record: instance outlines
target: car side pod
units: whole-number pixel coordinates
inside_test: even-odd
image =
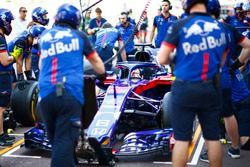
[[[11,108],[13,111],[14,117],[16,121],[24,126],[33,126],[37,119],[38,120],[39,119],[36,111],[36,107],[38,98],[38,92],[37,81],[19,81],[21,82],[17,82],[11,98]]]

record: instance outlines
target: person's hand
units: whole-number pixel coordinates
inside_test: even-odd
[[[24,77],[23,73],[19,73],[21,74],[17,74],[17,81],[24,81]]]
[[[32,71],[30,70],[26,70],[28,71],[24,71],[25,75],[28,81],[29,80],[37,81],[37,79],[33,77],[32,76]]]
[[[93,29],[94,31],[95,34],[98,30],[99,32],[99,27],[98,29],[97,27]]]
[[[97,75],[96,79],[101,82],[105,81],[106,79],[106,72],[103,74],[101,74]]]
[[[23,49],[16,46],[14,46],[13,52],[10,52],[10,54],[16,61],[18,58],[19,57],[23,54]]]

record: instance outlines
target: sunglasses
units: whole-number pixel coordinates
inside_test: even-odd
[[[27,10],[23,10],[20,12],[27,13]]]

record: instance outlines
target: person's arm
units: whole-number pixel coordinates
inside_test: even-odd
[[[101,59],[97,53],[97,52],[94,51],[94,52],[90,54],[87,58],[89,62],[90,62],[93,67],[93,68],[96,73],[102,75],[100,74],[105,74],[105,68],[103,63]]]
[[[161,46],[158,54],[157,55],[157,59],[160,64],[170,64],[171,60],[171,56],[170,55],[172,51],[173,51],[175,47],[163,42]]]
[[[124,45],[124,44],[122,40],[118,40],[118,44],[120,49],[123,48],[121,52],[121,57],[123,61],[126,61],[127,60],[126,56],[126,52],[124,47],[123,49]]]
[[[31,51],[29,54],[25,59],[25,70],[27,71],[31,70]]]
[[[7,51],[3,51],[5,52],[0,52],[0,61],[3,66],[7,66],[14,61],[14,57],[10,56],[9,57]]]
[[[156,28],[153,24],[151,31],[149,42],[152,43],[155,33],[155,30]]]
[[[238,58],[241,63],[242,63],[246,62],[250,55],[250,40],[248,38],[244,38],[244,39],[240,44],[241,47],[243,48],[239,57]]]
[[[95,24],[94,20],[96,19],[92,19],[90,22],[89,27],[87,31],[88,35],[92,35],[96,33],[99,29],[100,28],[95,27],[94,23]]]
[[[14,61],[14,57],[12,56],[8,56],[7,47],[6,41],[3,35],[0,34],[0,62],[3,66],[7,66]]]
[[[162,42],[159,53],[157,55],[157,59],[160,64],[170,64],[173,58],[173,57],[171,53],[176,47],[178,43],[178,40],[179,36],[177,24],[173,23],[169,28],[167,32],[165,40]]]

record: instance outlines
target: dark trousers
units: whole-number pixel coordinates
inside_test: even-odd
[[[32,63],[31,67],[32,65],[32,69],[35,75],[36,79],[38,79],[40,70],[39,69],[39,64],[38,66],[39,62],[39,56],[36,54],[32,54],[31,59],[33,60],[31,61]]]
[[[40,102],[41,111],[48,133],[49,138],[52,144],[52,156],[51,167],[76,167],[75,156],[75,149],[79,136],[79,126],[77,126],[80,121],[80,115],[82,106],[73,96],[66,92],[60,97],[56,97],[55,93],[51,93]]]

